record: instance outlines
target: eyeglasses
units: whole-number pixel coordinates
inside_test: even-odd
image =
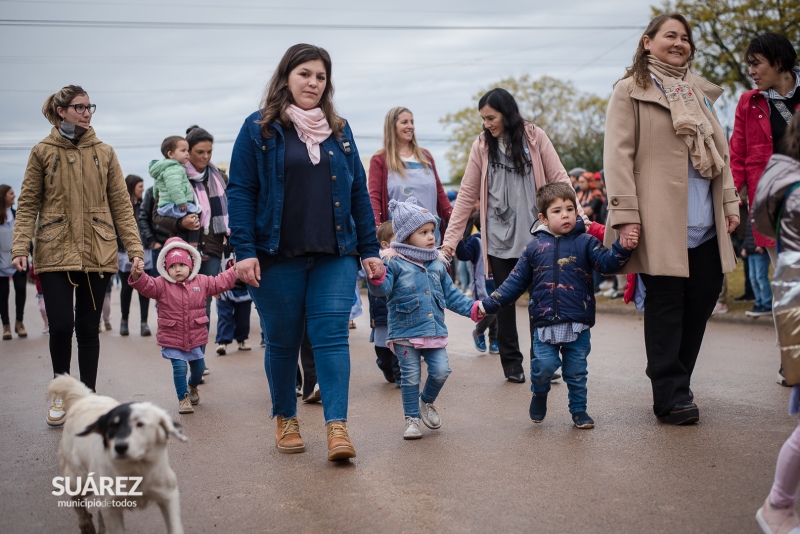
[[[94,104],[89,105],[81,104],[70,104],[65,107],[74,107],[75,111],[79,114],[83,114],[84,112],[88,110],[90,114],[94,114],[96,110],[96,105]]]

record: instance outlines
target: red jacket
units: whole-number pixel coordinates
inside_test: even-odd
[[[749,206],[752,206],[758,182],[773,152],[773,142],[771,129],[769,104],[757,88],[743,94],[736,108],[734,128],[730,143],[731,169],[735,186],[739,191],[746,184],[748,194]],[[756,246],[765,247],[774,247],[776,243],[753,229],[754,238]]]
[[[157,268],[162,276],[155,279],[144,273],[135,281],[129,277],[129,285],[142,295],[157,300],[158,321],[157,342],[161,347],[169,347],[187,351],[193,348],[207,344],[208,336],[206,309],[207,298],[233,288],[237,280],[236,272],[231,268],[214,277],[198,274],[201,261],[200,254],[192,247],[179,238],[172,238],[167,241],[159,254]],[[183,248],[189,251],[194,263],[191,274],[186,281],[177,283],[163,267],[167,252],[175,248]]]
[[[373,155],[370,161],[368,181],[368,186],[375,219],[376,227],[389,219],[388,204],[389,200],[388,187],[388,170],[385,153]],[[429,152],[423,149],[424,154],[430,161],[437,187],[437,214],[442,220],[442,234],[449,221],[452,210],[452,206],[442,185],[437,172],[434,160]]]

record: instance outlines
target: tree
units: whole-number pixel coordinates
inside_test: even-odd
[[[796,0],[680,0],[674,1],[666,0],[660,8],[653,7],[653,15],[675,12],[684,15],[692,25],[697,52],[692,68],[704,77],[728,90],[737,97],[740,93],[753,87],[743,55],[751,39],[760,33],[767,31],[783,34],[795,45],[800,41],[800,2]]]
[[[451,129],[450,140],[453,144],[446,155],[451,167],[451,181],[460,181],[467,164],[470,147],[482,130],[482,125],[476,108],[480,97],[493,87],[501,87],[509,91],[516,99],[523,117],[541,127],[547,132],[566,169],[579,166],[594,170],[602,168],[605,115],[607,100],[595,95],[578,91],[572,83],[545,76],[533,81],[529,74],[516,78],[506,78],[479,92],[473,99],[474,105],[443,117],[439,122]]]

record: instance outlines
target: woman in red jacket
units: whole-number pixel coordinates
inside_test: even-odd
[[[370,160],[368,186],[375,219],[376,227],[389,219],[388,202],[392,200],[405,201],[408,197],[415,196],[420,206],[427,209],[442,221],[440,231],[443,235],[443,229],[449,221],[452,210],[450,202],[438,176],[433,158],[429,152],[418,145],[415,136],[415,128],[413,114],[406,107],[396,107],[389,110],[385,118],[383,146]]]
[[[783,153],[783,139],[788,124],[800,102],[800,68],[796,65],[797,53],[789,40],[781,35],[769,32],[757,35],[750,43],[744,56],[750,66],[749,73],[757,87],[742,95],[736,109],[733,134],[730,141],[731,169],[736,187],[739,191],[746,184],[750,207],[752,206],[758,183],[766,165],[773,153]],[[764,236],[753,227],[753,235],[756,247],[766,248],[774,266],[777,259],[775,241]],[[777,380],[780,385],[787,385],[781,367]]]

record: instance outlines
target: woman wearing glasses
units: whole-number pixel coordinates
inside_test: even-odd
[[[48,97],[41,111],[53,127],[50,134],[32,149],[19,196],[12,246],[13,265],[20,271],[27,269],[29,245],[35,240],[34,263],[42,285],[50,329],[49,345],[54,375],[70,372],[73,328],[77,339],[80,380],[91,389],[95,390],[99,355],[99,325],[104,295],[112,274],[117,272],[117,233],[121,239],[135,268],[142,261],[143,251],[123,173],[113,148],[99,140],[90,124],[96,106],[90,103],[89,96],[80,86],[69,85]],[[62,426],[65,416],[61,399],[55,398],[47,414],[47,423],[52,426]]]

